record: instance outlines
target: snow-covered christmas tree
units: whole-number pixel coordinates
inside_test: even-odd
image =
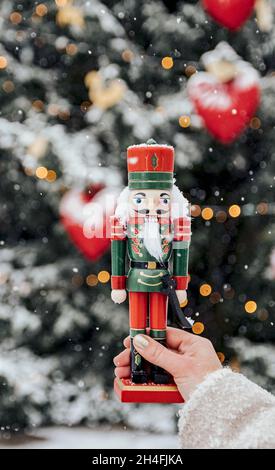
[[[191,279],[186,314],[195,320],[194,333],[205,335],[213,341],[221,360],[244,362],[251,373],[254,365],[243,352],[251,345],[242,339],[227,342],[233,336],[246,337],[253,342],[275,341],[274,284],[274,221],[275,136],[274,131],[275,90],[274,59],[275,31],[270,26],[274,5],[267,14],[262,0],[243,17],[238,29],[230,29],[207,8],[207,2],[155,0],[88,1],[56,0],[38,2],[3,0],[0,6],[0,83],[1,93],[0,140],[1,259],[0,276],[0,424],[3,430],[14,431],[47,423],[73,424],[111,422],[158,429],[163,424],[146,417],[146,408],[141,407],[138,422],[128,406],[119,404],[112,395],[113,367],[112,358],[121,348],[121,341],[128,331],[127,306],[114,308],[110,298],[108,240],[103,243],[83,233],[82,228],[89,216],[96,223],[97,215],[89,212],[91,200],[107,211],[107,194],[116,194],[126,182],[125,153],[127,146],[153,139],[176,146],[176,182],[191,202],[193,219],[190,270]],[[167,406],[165,424],[173,426],[174,406]],[[261,354],[257,376],[264,376],[267,354]],[[151,408],[156,417],[160,409],[156,406]]]

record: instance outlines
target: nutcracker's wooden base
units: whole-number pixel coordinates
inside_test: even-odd
[[[145,384],[137,384],[133,383],[130,379],[123,379],[115,378],[114,383],[114,389],[119,398],[121,402],[136,403],[183,403],[184,400],[179,392],[175,383],[167,384],[156,384],[152,382]]]

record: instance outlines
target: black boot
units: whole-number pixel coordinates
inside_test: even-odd
[[[165,384],[170,383],[172,382],[172,378],[171,375],[162,368],[158,366],[152,364],[151,367],[151,380],[156,384]],[[158,340],[159,343],[166,347],[166,341],[164,340]]]
[[[148,380],[146,370],[146,362],[144,358],[138,353],[134,346],[133,342],[133,338],[131,338],[130,360],[131,370],[131,378],[132,382],[141,384],[143,383],[147,383]]]

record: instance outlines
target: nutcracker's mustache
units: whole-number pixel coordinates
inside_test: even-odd
[[[152,256],[161,262],[162,260],[162,248],[161,243],[160,226],[157,217],[150,217],[145,218],[142,236],[144,245],[148,252]]]
[[[136,213],[144,215],[148,215],[150,214],[150,210],[148,209],[143,209],[137,210],[139,209],[134,209]],[[155,211],[157,215],[162,215],[167,213],[170,211],[168,210],[159,209]]]

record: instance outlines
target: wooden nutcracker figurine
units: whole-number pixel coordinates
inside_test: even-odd
[[[128,185],[119,196],[116,211],[111,221],[112,257],[111,298],[116,303],[125,302],[128,290],[129,302],[131,352],[131,377],[124,382],[116,379],[115,388],[122,401],[182,401],[170,375],[163,369],[154,365],[149,365],[134,348],[133,339],[136,334],[146,334],[146,328],[150,328],[150,336],[165,345],[166,337],[168,296],[171,300],[172,306],[182,318],[184,327],[191,327],[178,305],[185,301],[188,282],[188,260],[191,231],[188,201],[174,183],[174,149],[170,146],[158,144],[152,138],[145,144],[131,146],[127,149]],[[126,252],[130,260],[129,270],[126,277],[125,268]],[[130,393],[121,394],[123,388]]]

